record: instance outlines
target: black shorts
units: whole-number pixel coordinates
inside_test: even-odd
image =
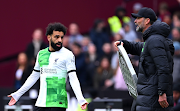
[[[35,105],[34,111],[66,111],[66,108],[54,107],[36,107]]]

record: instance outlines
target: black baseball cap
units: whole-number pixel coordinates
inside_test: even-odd
[[[141,8],[137,14],[133,13],[131,14],[133,18],[141,17],[148,18],[153,21],[156,21],[157,19],[155,12],[150,8],[144,7],[142,8]]]

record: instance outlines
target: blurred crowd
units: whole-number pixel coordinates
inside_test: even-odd
[[[69,35],[66,35],[63,39],[63,46],[67,48],[73,52],[75,56],[76,66],[77,75],[81,85],[82,90],[87,89],[99,89],[106,90],[104,89],[119,90],[128,90],[125,83],[120,69],[118,64],[118,60],[117,53],[113,45],[114,41],[122,39],[133,42],[141,42],[143,41],[141,32],[136,32],[136,27],[134,23],[135,19],[129,16],[126,16],[126,9],[118,5],[114,12],[114,16],[110,17],[106,20],[99,18],[95,19],[91,29],[88,34],[81,34],[78,23],[70,23],[68,27]],[[157,18],[163,22],[165,22],[171,27],[171,32],[168,38],[172,39],[174,43],[175,50],[174,59],[174,63],[173,80],[176,91],[174,93],[178,93],[178,98],[176,94],[175,104],[177,104],[180,97],[180,87],[175,86],[180,83],[180,11],[174,12],[169,11],[168,3],[162,2],[159,6],[159,10],[157,13]],[[15,85],[14,85],[16,89],[20,88],[32,71],[38,51],[49,46],[43,40],[43,36],[44,34],[42,30],[38,28],[39,29],[35,29],[32,35],[32,42],[27,45],[26,51],[19,54],[17,59],[18,65],[17,70],[15,74]],[[137,74],[138,71],[138,64],[139,56],[129,55],[131,61]],[[136,13],[144,6],[140,3],[135,3],[133,7],[132,13]],[[33,86],[35,89],[39,89],[38,81],[37,84]]]

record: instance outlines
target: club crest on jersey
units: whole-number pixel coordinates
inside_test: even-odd
[[[60,58],[56,58],[58,59],[55,59],[55,62],[57,62],[57,60]]]
[[[57,64],[57,62],[59,58],[57,58],[54,60],[54,64]]]

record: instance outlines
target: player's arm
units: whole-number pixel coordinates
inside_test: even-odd
[[[69,75],[69,78],[70,84],[75,94],[78,101],[81,106],[82,109],[86,109],[86,106],[84,106],[88,104],[84,97],[83,96],[81,90],[79,81],[77,77],[76,72],[71,72],[67,75]]]
[[[166,51],[165,48],[165,47],[164,43],[157,38],[153,38],[155,39],[151,39],[151,41],[149,41],[148,49],[157,69],[158,83],[158,91],[160,95],[159,96],[159,100],[158,100],[160,104],[164,109],[165,106],[165,108],[169,106],[168,102],[167,101],[166,92],[169,87],[169,81],[171,81],[170,70],[169,64]]]
[[[36,82],[39,78],[40,77],[40,73],[35,71],[32,71],[32,73],[28,78],[21,88],[15,92],[7,96],[10,97],[11,97],[11,99],[9,103],[10,106],[14,105],[24,93],[28,91]]]
[[[128,54],[137,55],[139,56],[141,53],[141,49],[142,51],[143,45],[145,43],[141,42],[130,42],[126,40],[121,40],[121,41],[117,41],[114,43],[115,47],[116,47],[121,44],[121,42],[123,43],[123,47],[124,47]]]
[[[88,103],[87,102],[84,98],[82,94],[80,84],[76,74],[76,73],[75,58],[72,52],[69,54],[68,53],[68,57],[66,62],[66,66],[68,73],[70,84],[74,92],[79,104],[81,105],[81,107],[83,110],[86,109]]]
[[[34,69],[31,74],[27,79],[21,88],[15,92],[7,96],[10,97],[11,97],[11,99],[9,103],[10,106],[14,105],[24,93],[28,91],[36,82],[39,78],[40,76],[40,68],[38,60],[38,55],[39,55],[38,53],[37,58]]]

